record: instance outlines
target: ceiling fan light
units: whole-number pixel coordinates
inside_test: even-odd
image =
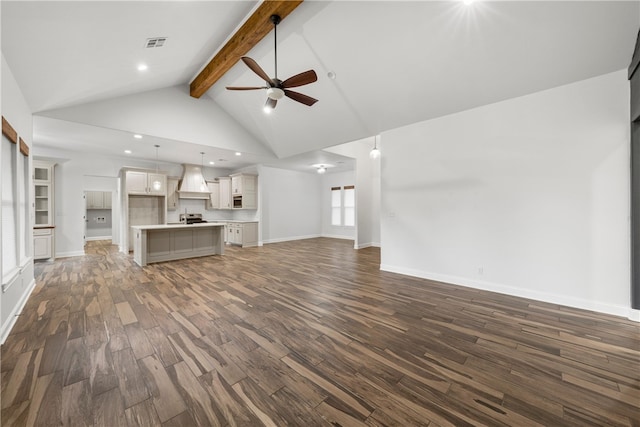
[[[326,172],[326,168],[324,166],[320,166],[319,168],[318,166],[317,173],[320,174],[324,174]]]
[[[283,98],[285,94],[283,90],[279,88],[275,87],[272,87],[267,89],[267,96],[272,99],[274,100],[278,100]]]

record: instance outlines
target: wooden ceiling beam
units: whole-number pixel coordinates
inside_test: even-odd
[[[274,28],[270,20],[271,15],[276,14],[283,19],[301,4],[303,0],[264,0],[254,12],[190,84],[190,95],[198,99],[205,93],[231,68],[257,44]]]

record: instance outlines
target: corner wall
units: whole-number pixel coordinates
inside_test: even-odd
[[[258,192],[260,211],[260,242],[265,243],[271,243],[317,237],[321,235],[321,214],[322,210],[319,180],[317,176],[313,174],[269,167],[260,166],[258,170],[259,176],[258,182],[259,188]]]
[[[591,79],[389,131],[382,134],[381,211],[382,269],[452,283],[624,316],[630,314],[629,135],[629,87],[624,70]]]

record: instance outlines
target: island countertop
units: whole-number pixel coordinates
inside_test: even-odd
[[[224,224],[216,223],[198,223],[196,224],[168,224],[131,226],[134,242],[133,259],[139,266],[144,266],[150,263],[213,255],[224,255]]]
[[[131,226],[132,229],[137,230],[157,230],[180,229],[200,228],[211,227],[223,227],[225,223],[211,222],[205,223],[196,223],[192,224],[176,223],[163,224],[151,225],[143,225]]]

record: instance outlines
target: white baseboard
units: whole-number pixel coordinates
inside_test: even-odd
[[[636,322],[640,322],[640,310],[630,309],[629,308],[629,312],[628,319]]]
[[[483,281],[479,281],[462,277],[439,274],[385,264],[380,264],[380,270],[395,273],[461,286],[504,294],[524,298],[581,309],[628,318],[631,320],[640,321],[640,311],[632,310],[628,307],[611,304],[601,303],[568,296],[552,294],[533,290],[518,288],[501,284]],[[631,317],[637,315],[637,320]],[[638,312],[632,315],[631,311]]]
[[[28,299],[35,287],[36,283],[35,279],[33,277],[26,290],[8,317],[5,324],[1,326],[0,331],[0,344],[4,344],[6,339],[17,320],[19,315],[22,311]]]
[[[359,244],[355,244],[354,247],[356,249],[363,249],[369,247],[380,247],[380,245],[379,243],[369,242],[371,243],[366,243],[358,245]]]
[[[64,258],[69,257],[84,256],[85,254],[84,250],[82,251],[76,251],[57,253],[55,254],[55,258]]]
[[[316,238],[321,237],[320,235],[307,235],[305,236],[295,236],[265,240],[262,242],[263,244],[278,243],[282,242],[300,240]]]
[[[97,236],[95,237],[86,237],[85,240],[88,241],[108,240],[112,240],[112,236]]]
[[[354,237],[352,236],[337,235],[327,234],[323,234],[317,237],[332,238],[337,239],[350,240],[354,241]]]

